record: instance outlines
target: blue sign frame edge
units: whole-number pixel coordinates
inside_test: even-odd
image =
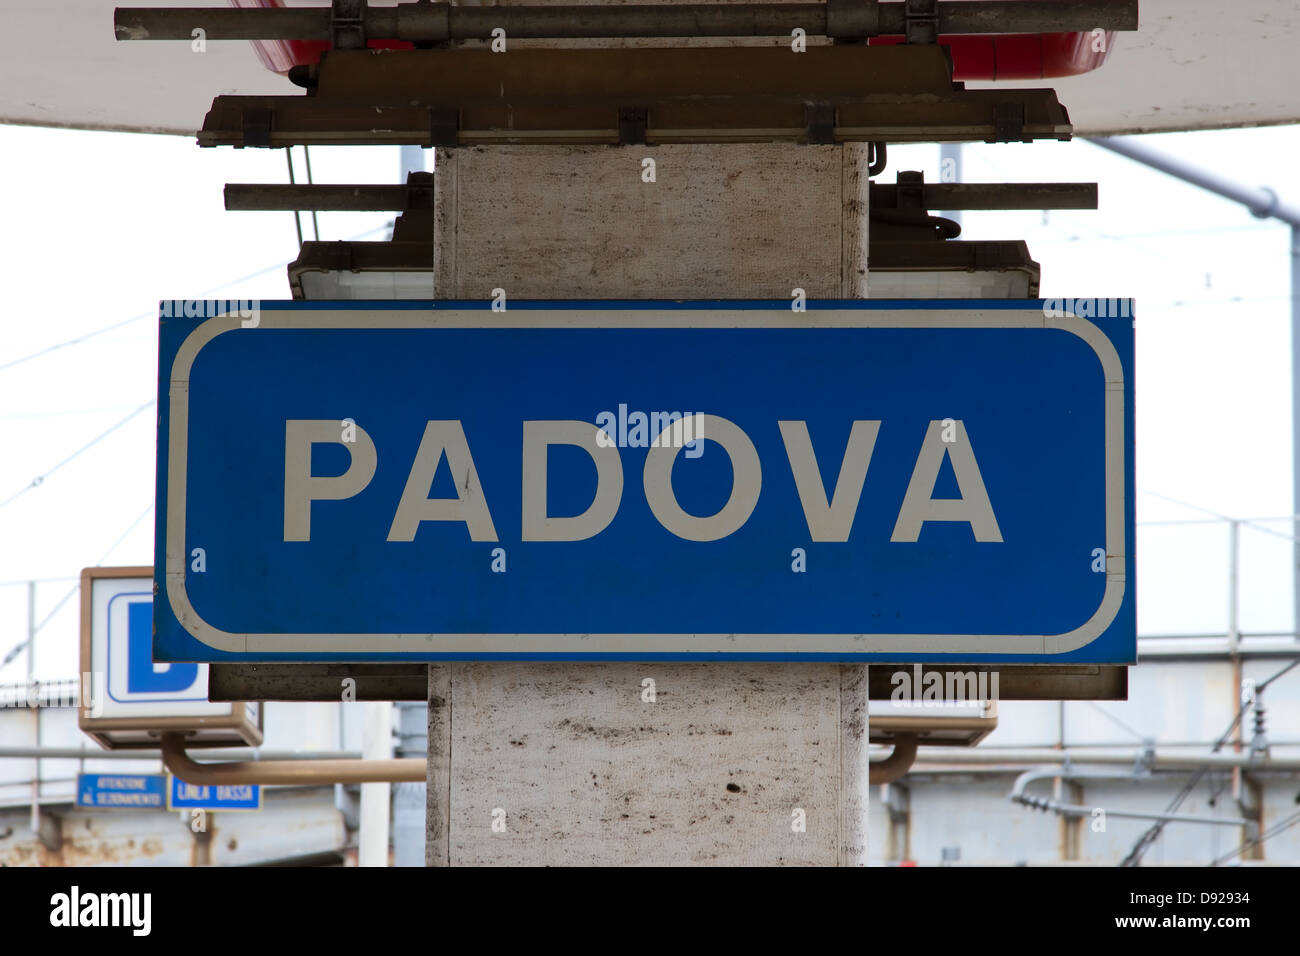
[[[213,648],[192,635],[175,616],[167,598],[165,563],[155,559],[154,656],[156,661],[205,663],[297,661],[310,662],[562,661],[665,661],[797,661],[839,663],[1054,664],[1136,664],[1135,523],[1135,453],[1133,299],[1125,297],[1083,297],[1052,299],[807,299],[806,308],[856,309],[869,311],[1008,310],[1059,308],[1083,302],[1122,303],[1121,317],[1087,318],[1115,348],[1126,371],[1124,389],[1125,462],[1124,466],[1125,582],[1120,608],[1101,635],[1080,648],[1055,655],[959,652],[914,654],[783,652],[664,652],[455,652],[451,653],[229,652]],[[508,302],[509,310],[639,310],[790,309],[790,299],[639,299],[515,300]],[[257,308],[267,311],[386,310],[492,310],[491,300],[257,300]],[[166,503],[169,412],[168,386],[176,349],[167,349],[160,335],[156,501]],[[155,556],[165,556],[165,521],[155,520]],[[210,317],[206,310],[202,318],[187,319],[160,317],[160,321],[186,321],[197,325]],[[235,300],[212,300],[226,312],[234,311]]]

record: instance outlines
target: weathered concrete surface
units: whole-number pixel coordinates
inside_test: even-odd
[[[430,865],[544,864],[863,864],[866,860],[867,781],[864,668],[828,664],[482,664],[431,666],[427,859]],[[436,158],[435,289],[437,297],[486,299],[501,288],[509,301],[525,298],[789,298],[796,287],[810,298],[866,296],[866,148],[773,145],[592,148],[545,147],[439,150]],[[656,701],[642,701],[643,678],[655,680]],[[644,179],[645,159],[654,159],[654,183]],[[795,832],[795,810],[802,810],[807,830]]]
[[[792,288],[803,288],[809,298],[865,296],[865,171],[863,147],[768,145],[753,146],[595,147],[504,147],[438,151],[436,166],[435,288],[438,298],[489,298],[494,288],[504,289],[508,298],[705,297],[790,298]],[[643,160],[654,159],[655,183],[642,182]]]
[[[860,766],[864,699],[842,695],[840,665],[735,664],[483,664],[440,664],[431,681],[431,694],[449,696],[430,737],[446,726],[450,774],[439,782],[446,798],[447,848],[429,861],[457,865],[538,864],[835,864],[866,851],[852,815],[865,813],[865,763]],[[861,668],[846,667],[845,689],[862,690]],[[654,680],[654,701],[647,700],[646,678]],[[793,826],[801,810],[806,830]]]

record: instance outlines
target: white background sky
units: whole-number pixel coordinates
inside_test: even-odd
[[[201,150],[189,138],[1,127],[0,277],[0,503],[156,396],[156,303],[165,298],[290,298],[284,266],[297,252],[292,213],[225,213],[220,192],[226,182],[287,182],[283,150]],[[963,180],[988,182],[1095,181],[1101,185],[1098,212],[965,213],[964,239],[1025,239],[1043,270],[1043,297],[1130,296],[1137,300],[1137,487],[1237,517],[1284,516],[1291,508],[1289,229],[1280,223],[1258,220],[1237,206],[1088,144],[967,145]],[[151,406],[0,510],[0,582],[63,578],[38,586],[37,620],[43,620],[72,589],[85,565],[152,565],[155,409]],[[1139,633],[1223,632],[1226,609],[1227,549],[1222,526],[1144,527],[1138,537]],[[1145,137],[1148,144],[1251,185],[1269,185],[1290,201],[1300,126]],[[1247,631],[1290,629],[1290,542],[1247,530],[1243,535],[1242,624]],[[336,147],[311,150],[316,182],[396,183],[400,164],[397,147]],[[74,675],[79,600],[75,594],[43,625],[37,645],[37,677]],[[0,659],[26,636],[26,588],[0,584]],[[322,239],[351,239],[388,221],[386,213],[320,215]],[[900,169],[923,169],[929,182],[939,180],[937,146],[891,147],[886,182]],[[1137,502],[1138,522],[1204,516],[1141,492]],[[0,682],[23,679],[27,662],[21,653],[0,674]],[[33,358],[26,357],[118,323],[121,327]]]

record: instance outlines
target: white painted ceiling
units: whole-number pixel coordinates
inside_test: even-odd
[[[222,6],[221,0],[4,0],[4,28],[0,30],[0,123],[122,130],[191,135],[200,125],[214,95],[222,93],[298,93],[288,81],[263,69],[247,42],[210,42],[206,54],[193,53],[185,42],[116,42],[112,26],[113,6]],[[1078,77],[1015,85],[1055,86],[1080,135],[1218,128],[1300,122],[1300,4],[1293,0],[1142,0],[1141,31],[1118,35],[1109,62],[1098,71]]]

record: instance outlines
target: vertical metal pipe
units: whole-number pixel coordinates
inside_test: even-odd
[[[940,183],[959,183],[963,181],[963,143],[942,143],[940,147]],[[943,211],[938,214],[961,225],[962,219],[962,211]]]
[[[291,147],[287,147],[285,151],[288,171],[288,176],[290,184],[296,184],[292,158],[292,151]],[[303,243],[301,216],[300,211],[295,210],[294,213],[298,244],[301,250]]]
[[[1300,224],[1292,222],[1290,232],[1290,282],[1292,369],[1293,493],[1292,515],[1298,517],[1292,529],[1296,540],[1294,544],[1294,585],[1293,590],[1295,639],[1300,642]]]
[[[1240,521],[1234,519],[1229,521],[1229,559],[1228,628],[1229,650],[1234,656],[1240,652],[1239,600],[1239,555]]]
[[[309,146],[303,145],[307,180],[309,185],[314,184],[313,176],[311,167]],[[313,230],[313,236],[315,241],[320,241],[317,210],[312,210],[311,214]]]
[[[33,736],[34,744],[38,749],[41,743],[40,734],[40,710],[33,698],[34,674],[34,649],[36,633],[36,581],[28,581],[28,613],[26,674],[27,678],[27,701],[33,724]],[[31,789],[31,803],[30,826],[33,833],[39,833],[40,823],[40,757],[33,760],[33,773]]]

